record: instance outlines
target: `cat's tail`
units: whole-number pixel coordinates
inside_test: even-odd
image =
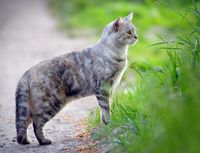
[[[15,92],[16,108],[16,126],[17,138],[17,142],[20,144],[29,144],[29,142],[27,138],[27,128],[29,124],[30,115],[29,106],[29,85],[28,80],[22,77],[17,86],[16,93]]]

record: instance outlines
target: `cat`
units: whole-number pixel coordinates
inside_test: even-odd
[[[17,142],[20,144],[30,144],[27,135],[27,128],[31,122],[33,125],[34,132],[40,145],[46,145],[51,144],[51,140],[44,137],[43,130],[44,125],[58,113],[65,105],[65,104],[74,99],[91,95],[95,95],[101,110],[101,119],[103,123],[108,124],[110,121],[110,97],[120,80],[127,65],[127,56],[128,46],[135,43],[137,41],[136,30],[133,24],[131,23],[133,14],[131,12],[129,15],[123,18],[120,17],[106,26],[103,31],[101,37],[97,43],[78,52],[72,52],[44,61],[29,69],[21,78],[18,83],[15,95],[16,103],[16,122]]]

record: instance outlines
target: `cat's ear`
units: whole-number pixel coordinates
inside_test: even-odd
[[[123,18],[123,21],[127,22],[131,22],[133,17],[133,13],[131,12],[129,15]]]
[[[118,19],[114,21],[113,25],[113,29],[116,31],[118,31],[120,27],[122,22],[123,22],[121,17],[118,18]]]

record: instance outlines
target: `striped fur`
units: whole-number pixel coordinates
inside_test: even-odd
[[[73,52],[42,62],[28,70],[22,77],[18,83],[16,91],[16,120],[17,142],[20,144],[29,144],[27,136],[27,128],[30,123],[33,123],[34,132],[38,141],[41,145],[46,145],[51,143],[51,140],[45,138],[43,132],[44,125],[58,113],[65,105],[65,104],[74,99],[91,95],[96,95],[101,112],[102,123],[109,124],[110,114],[109,107],[111,106],[109,101],[111,94],[121,78],[127,64],[127,49],[129,44],[133,44],[136,40],[134,27],[131,22],[132,16],[130,15],[123,19],[119,19],[108,24],[104,30],[101,38],[98,43],[79,52]],[[126,32],[132,30],[132,36]]]

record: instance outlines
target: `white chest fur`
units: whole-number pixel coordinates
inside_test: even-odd
[[[114,79],[114,82],[112,86],[112,94],[116,88],[119,84],[125,71],[127,67],[127,58],[124,62],[124,65],[122,69],[120,70],[122,71],[117,72],[116,75],[115,74],[113,81]]]

